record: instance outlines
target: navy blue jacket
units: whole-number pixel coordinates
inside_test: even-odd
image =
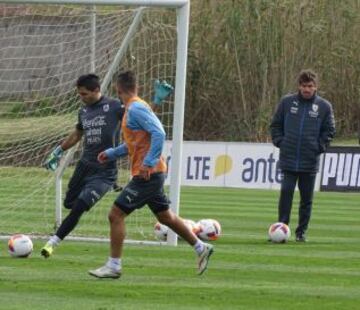
[[[330,102],[315,94],[311,99],[305,100],[299,93],[285,96],[281,100],[273,117],[271,125],[271,136],[274,145],[280,148],[280,169],[288,171],[301,172],[317,172],[319,168],[319,160],[320,154],[324,152],[335,134],[335,127],[333,111]]]

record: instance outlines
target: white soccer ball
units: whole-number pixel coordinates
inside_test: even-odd
[[[27,257],[32,253],[33,249],[33,244],[31,240],[27,235],[21,234],[12,235],[8,242],[8,246],[9,254],[14,257]]]
[[[198,235],[198,236],[201,240],[208,241],[214,241],[218,239],[220,237],[221,233],[221,228],[220,224],[217,220],[211,219],[202,219],[197,223],[199,228]]]
[[[198,234],[200,229],[198,224],[194,221],[189,219],[183,219],[184,224],[196,235]]]
[[[291,235],[291,232],[289,226],[284,223],[278,222],[271,225],[270,226],[268,232],[269,238],[272,242],[277,243],[284,243],[288,241]]]
[[[168,233],[169,228],[165,225],[164,225],[159,222],[157,222],[154,226],[154,233],[157,238],[158,239],[162,241],[166,241]]]

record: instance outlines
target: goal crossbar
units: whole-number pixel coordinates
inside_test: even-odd
[[[9,3],[16,4],[14,3],[41,4],[68,4],[91,5],[117,5],[138,6],[161,7],[172,7],[179,8],[189,4],[189,0],[10,0],[12,1],[6,0],[0,0],[0,3]]]

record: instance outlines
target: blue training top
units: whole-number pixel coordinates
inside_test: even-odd
[[[150,135],[150,146],[149,150],[144,159],[143,164],[150,167],[154,167],[158,163],[163,147],[165,140],[166,135],[163,126],[158,118],[151,109],[146,106],[140,102],[132,103],[127,112],[126,126],[128,128],[133,131],[147,131]],[[124,142],[123,144],[115,148],[109,149],[105,152],[110,160],[129,154],[127,146]]]

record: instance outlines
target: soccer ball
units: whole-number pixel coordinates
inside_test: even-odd
[[[166,241],[169,228],[165,225],[164,225],[159,222],[157,222],[154,226],[154,233],[157,238],[158,239],[162,241]]]
[[[291,235],[291,232],[289,226],[284,223],[279,222],[271,225],[270,226],[268,232],[269,238],[272,242],[277,243],[284,243],[288,241]]]
[[[14,257],[27,257],[32,253],[33,249],[33,244],[30,238],[26,235],[21,234],[12,235],[8,242],[8,246],[9,254]]]
[[[183,219],[184,224],[196,235],[197,235],[200,229],[198,224],[194,221],[189,219]]]
[[[199,231],[198,232],[198,236],[201,240],[208,241],[214,241],[218,239],[221,233],[221,227],[219,222],[213,219],[203,219],[198,222]]]

